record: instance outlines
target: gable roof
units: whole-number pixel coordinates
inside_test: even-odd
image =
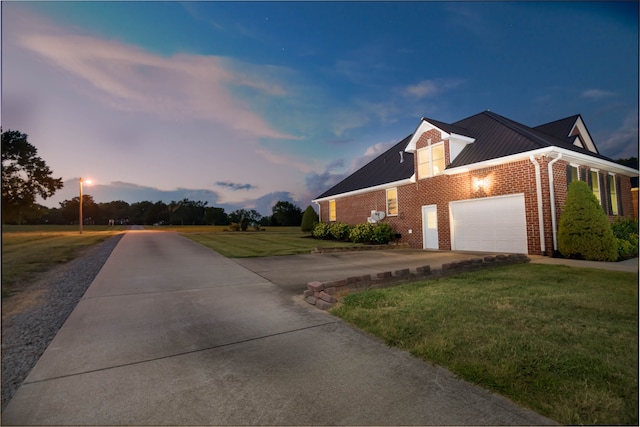
[[[414,173],[414,162],[413,153],[404,152],[404,149],[412,135],[409,135],[376,158],[331,188],[320,195],[318,199],[368,188],[403,180],[410,179]],[[401,162],[401,157],[400,152],[402,152],[403,161]]]
[[[486,111],[454,123],[454,125],[465,128],[474,136],[475,142],[466,146],[447,168],[448,169],[522,153],[548,147],[557,147],[598,158],[602,160],[612,161],[612,160],[595,152],[577,146],[572,143],[573,138],[560,138],[535,128],[531,128],[490,111]],[[544,128],[548,131],[552,126]]]
[[[459,135],[469,138],[472,143],[467,143],[449,165],[445,168],[445,172],[452,169],[530,152],[542,149],[555,147],[574,152],[582,159],[586,159],[585,155],[592,159],[616,163],[611,159],[598,153],[579,114],[532,128],[490,111],[485,111],[450,124],[423,117],[414,134],[408,136],[381,155],[317,197],[317,200],[360,190],[371,189],[375,187],[411,179],[415,173],[413,159],[415,147],[410,144],[418,138],[421,129],[436,127],[452,136]],[[591,150],[573,144],[578,134],[587,138]],[[400,151],[404,151],[404,162],[400,162]],[[632,172],[629,168],[623,167],[626,173]]]
[[[581,116],[579,114],[535,127],[536,129],[555,137],[566,140],[568,142],[574,145],[579,145],[595,153],[599,153],[594,143],[588,130],[584,124]],[[575,142],[577,138],[579,142]]]

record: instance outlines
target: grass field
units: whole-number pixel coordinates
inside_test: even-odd
[[[196,230],[186,231],[178,230],[187,237],[227,257],[234,258],[290,255],[309,253],[316,247],[352,247],[361,245],[351,243],[311,239],[308,233],[302,233],[298,227],[266,227],[264,231],[230,232],[204,232]]]
[[[388,345],[400,347],[425,360],[448,368],[460,377],[494,391],[562,424],[638,424],[638,274],[544,265],[526,264],[493,269],[346,296],[343,306],[333,309],[333,313],[358,327],[383,339]]]
[[[57,264],[64,263],[74,259],[82,249],[102,241],[111,236],[123,231],[126,227],[85,226],[83,234],[79,234],[77,226],[2,226],[2,297],[6,298],[20,291],[21,287],[27,284],[41,273],[45,272]]]

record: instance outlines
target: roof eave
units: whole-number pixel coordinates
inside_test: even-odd
[[[589,155],[580,153],[555,146],[550,146],[534,150],[515,154],[466,165],[444,170],[442,174],[453,175],[499,165],[516,161],[528,159],[531,156],[553,156],[553,154],[562,154],[563,160],[570,161],[574,161],[582,165],[597,168],[602,168],[612,172],[631,177],[635,177],[639,176],[639,171],[635,169],[610,161],[604,159],[600,159]]]
[[[364,194],[369,192],[382,190],[399,186],[404,185],[410,184],[415,182],[415,174],[408,178],[392,182],[364,188],[343,193],[339,193],[332,195],[312,200],[313,203],[317,203],[355,195]]]

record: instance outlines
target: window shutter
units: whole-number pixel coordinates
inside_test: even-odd
[[[604,175],[600,173],[598,173],[598,178],[600,182],[599,188],[601,204],[602,209],[606,212],[607,212],[607,208],[605,207],[606,199],[606,193],[605,186],[606,182]]]
[[[585,169],[586,177],[586,181],[589,187],[593,190],[593,187],[592,176],[590,172],[591,171],[587,172],[586,171]]]
[[[571,182],[572,174],[572,169],[571,165],[567,164],[566,169],[566,175],[567,189]]]
[[[585,168],[580,168],[579,171],[580,180],[581,180],[588,183],[589,186],[591,186],[590,179],[588,182],[588,170]]]
[[[618,215],[623,216],[622,201],[622,195],[620,183],[620,178],[617,174],[615,178],[616,182],[616,188],[618,203]]]

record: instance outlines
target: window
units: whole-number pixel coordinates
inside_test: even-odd
[[[336,201],[334,200],[330,200],[329,203],[329,221],[336,221]]]
[[[567,165],[567,188],[571,182],[578,181],[579,179],[579,173],[578,166],[571,165]]]
[[[615,176],[607,175],[608,184],[609,188],[609,215],[618,215],[618,198],[616,188],[616,181]]]
[[[434,176],[442,173],[445,167],[445,156],[444,143],[438,143],[418,150],[418,176],[420,179]]]
[[[590,184],[594,195],[597,199],[600,204],[602,204],[602,202],[600,192],[599,173],[596,171],[591,171],[590,176]]]
[[[397,194],[397,188],[387,189],[386,192],[387,215],[391,215],[393,216],[398,215]]]

